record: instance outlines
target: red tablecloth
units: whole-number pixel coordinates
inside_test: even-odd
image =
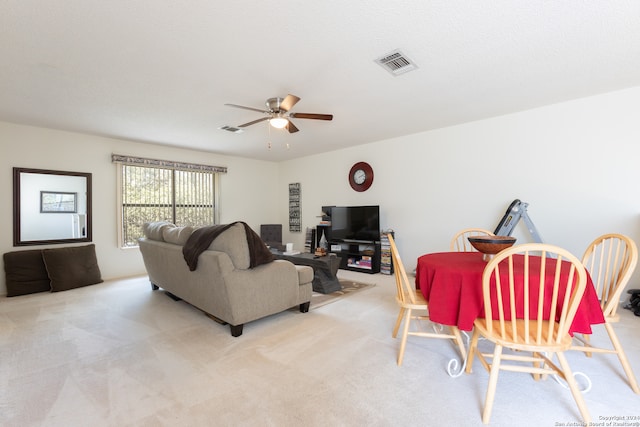
[[[416,285],[425,297],[429,304],[429,314],[432,321],[446,325],[457,326],[460,330],[472,331],[474,319],[484,316],[484,308],[482,290],[482,274],[487,263],[482,258],[483,254],[476,252],[445,252],[424,255],[418,258],[416,273]],[[585,292],[569,332],[591,334],[591,325],[604,323],[604,319],[596,291],[589,276]]]

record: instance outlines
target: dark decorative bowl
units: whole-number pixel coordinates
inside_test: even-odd
[[[471,245],[477,250],[485,255],[484,259],[487,260],[491,259],[497,253],[512,246],[516,242],[516,238],[511,236],[472,236],[467,238]]]

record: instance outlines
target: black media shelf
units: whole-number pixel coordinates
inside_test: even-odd
[[[340,269],[373,274],[380,272],[380,260],[381,246],[379,241],[362,241],[357,243],[330,241],[330,252],[336,254],[340,259]]]

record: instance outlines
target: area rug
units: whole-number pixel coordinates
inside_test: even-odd
[[[352,295],[357,292],[375,287],[375,284],[356,282],[351,280],[339,279],[342,289],[329,294],[325,294],[314,292],[312,294],[310,309],[312,310],[336,301],[342,298]]]

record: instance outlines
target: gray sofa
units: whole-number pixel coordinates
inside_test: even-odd
[[[139,239],[139,246],[153,290],[162,288],[174,296],[198,308],[219,322],[229,324],[232,336],[241,336],[244,323],[286,310],[299,304],[301,312],[308,312],[312,292],[313,268],[304,266],[296,266],[289,261],[276,260],[250,268],[250,256],[246,230],[242,223],[233,224],[219,235],[199,256],[195,270],[191,272],[183,254],[183,248],[194,231],[193,227],[178,227],[168,222],[158,222],[144,224],[144,238]]]

